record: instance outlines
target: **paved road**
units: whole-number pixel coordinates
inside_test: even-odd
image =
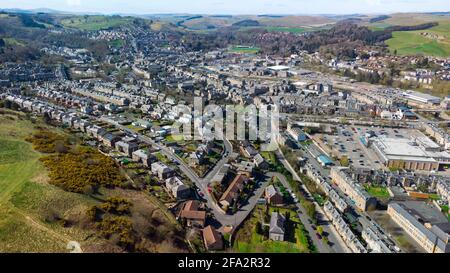
[[[148,137],[137,134],[139,140],[143,142],[151,145],[160,149],[161,153],[168,157],[170,159],[178,163],[180,169],[200,190],[204,195],[203,197],[206,201],[207,205],[210,209],[215,221],[214,225],[219,229],[225,226],[231,226],[235,227],[241,224],[256,205],[264,190],[268,183],[268,180],[256,187],[252,196],[248,200],[246,204],[240,208],[238,212],[233,215],[226,214],[216,203],[207,189],[207,185],[228,160],[232,153],[232,144],[227,140],[224,141],[225,152],[228,156],[224,156],[208,174],[202,179],[177,155],[164,145],[157,143]],[[129,129],[106,117],[102,117],[101,120],[107,122],[128,133],[136,136],[136,132]]]
[[[325,244],[315,236],[315,230],[309,225],[309,230],[307,224],[310,224],[307,217],[306,220],[305,225],[310,233],[313,240],[316,239],[317,243],[315,242],[317,247],[320,252],[324,252],[347,253],[351,252],[346,245],[337,231],[326,216],[322,208],[315,202],[314,203],[316,208],[318,219],[325,224],[322,224],[323,230],[328,234],[328,238],[331,245],[330,247]],[[276,153],[278,158],[285,168],[290,171],[296,181],[299,181],[303,190],[308,194],[312,196],[308,189],[301,183],[301,179],[297,173],[286,159],[279,149]],[[306,212],[302,206],[300,206],[304,215],[306,215]],[[288,187],[287,188],[292,190],[288,182],[286,181]]]
[[[321,253],[328,253],[333,252],[330,246],[326,245],[323,241],[318,239],[315,234],[316,234],[316,230],[315,230],[310,222],[310,217],[308,216],[306,211],[302,205],[298,202],[297,201],[296,206],[298,210],[298,216],[301,221],[304,225],[318,251]],[[278,179],[284,187],[292,192],[292,189],[290,185],[285,176],[279,173],[268,173],[269,176],[278,178]]]

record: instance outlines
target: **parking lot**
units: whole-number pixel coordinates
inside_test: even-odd
[[[333,147],[333,152],[340,157],[347,156],[350,165],[359,168],[379,169],[384,168],[378,157],[374,151],[363,144],[360,138],[368,134],[383,135],[387,137],[392,137],[396,138],[403,137],[409,138],[412,136],[418,136],[422,134],[418,131],[413,129],[402,129],[384,128],[374,127],[352,126],[341,125],[337,127],[337,131],[335,135],[323,135],[324,143]]]

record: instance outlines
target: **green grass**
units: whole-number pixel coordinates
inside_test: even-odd
[[[3,38],[3,39],[6,43],[8,45],[12,45],[25,46],[25,43],[22,42],[16,39],[12,38]]]
[[[380,31],[385,29],[393,25],[387,23],[381,22],[377,22],[375,23],[370,24],[367,26],[370,30],[375,31]]]
[[[327,26],[313,27],[294,27],[274,26],[270,26],[266,27],[267,30],[273,32],[285,32],[295,34],[300,34],[305,33],[318,31],[328,29],[329,29],[333,26],[328,25]]]
[[[309,28],[299,27],[282,27],[274,26],[270,26],[266,28],[268,31],[277,32],[287,32],[297,34],[306,33],[304,32],[309,32],[310,30]]]
[[[291,217],[291,221],[293,221],[295,226],[294,235],[294,242],[290,241],[274,241],[266,239],[262,234],[258,234],[254,231],[254,227],[259,220],[260,222],[260,214],[263,213],[264,208],[261,206],[257,206],[253,212],[251,217],[238,232],[237,239],[235,242],[233,247],[235,252],[242,253],[306,253],[310,252],[308,248],[309,244],[307,233],[302,223],[297,217],[295,212],[289,209],[283,208],[277,208],[282,215],[289,210]],[[270,208],[270,212],[274,212],[275,208]]]
[[[429,194],[429,199],[434,200],[441,200],[441,197],[437,194]]]
[[[120,39],[115,39],[117,40],[113,40],[109,42],[110,45],[115,48],[120,48],[124,46],[125,42],[124,40]]]
[[[323,199],[322,195],[318,194],[314,194],[313,196],[315,201],[321,206],[323,206],[325,202],[324,197]]]
[[[21,115],[17,116],[0,114],[0,165],[0,252],[68,252],[65,248],[68,241],[73,238],[80,241],[88,235],[79,229],[65,228],[61,225],[45,222],[45,215],[51,211],[65,217],[87,209],[85,199],[82,195],[68,193],[54,186],[47,184],[47,172],[39,160],[41,154],[34,151],[29,143],[25,142],[24,138],[36,130],[33,124]]]
[[[382,199],[388,199],[390,196],[388,191],[386,187],[366,186],[365,187],[366,190],[371,196]]]
[[[238,46],[235,46],[231,47],[230,51],[234,53],[249,54],[255,54],[259,52],[260,50],[260,48],[256,47],[252,47]]]
[[[393,32],[393,37],[385,42],[389,47],[390,51],[394,53],[395,49],[399,55],[422,55],[444,57],[450,57],[450,22],[440,22],[438,26],[426,30],[416,31],[407,31]],[[426,37],[420,34],[423,32],[432,33],[442,37],[439,40]]]
[[[95,31],[108,29],[120,26],[121,25],[129,23],[130,19],[124,17],[116,16],[103,16],[100,15],[96,16],[76,16],[64,19],[60,22],[66,27],[80,29],[90,31]]]
[[[261,152],[261,156],[269,163],[272,165],[276,165],[277,163],[277,159],[275,153],[271,152],[268,152],[264,151],[266,152]]]
[[[10,164],[26,160],[28,156],[28,152],[30,148],[28,144],[23,142],[24,141],[17,141],[5,139],[4,138],[1,142],[0,149],[0,164]]]

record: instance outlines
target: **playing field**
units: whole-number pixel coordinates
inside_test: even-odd
[[[393,38],[386,41],[386,43],[389,47],[390,51],[394,53],[395,49],[399,55],[420,55],[444,57],[450,57],[450,21],[439,22],[438,26],[426,30],[414,31],[409,31],[393,32]]]
[[[231,48],[230,51],[234,53],[249,54],[255,54],[259,52],[260,50],[260,49],[256,47],[239,46],[235,46]]]

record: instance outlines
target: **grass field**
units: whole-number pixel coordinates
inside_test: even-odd
[[[331,26],[313,27],[287,27],[273,26],[269,26],[265,28],[269,31],[276,32],[286,32],[296,34],[300,34],[309,32],[313,32],[331,28]]]
[[[78,213],[80,209],[84,210],[84,204],[88,204],[81,195],[69,193],[46,183],[47,178],[46,171],[39,160],[40,154],[34,151],[29,143],[25,142],[24,138],[35,131],[33,124],[29,121],[13,115],[0,114],[0,161],[0,252],[67,252],[66,246],[69,241],[76,240],[82,240],[87,234],[78,229],[64,228],[60,224],[45,222],[49,212],[58,214],[65,217]]]
[[[84,30],[91,31],[103,30],[116,27],[131,22],[128,18],[117,16],[103,16],[99,15],[97,16],[76,16],[68,18],[61,20],[61,24],[66,27],[80,29]]]
[[[109,42],[110,45],[115,48],[120,48],[124,46],[125,42],[124,40],[120,39],[115,39],[117,40],[113,40]]]
[[[263,213],[264,208],[261,206],[257,206],[253,212],[251,217],[238,232],[234,246],[234,251],[240,253],[309,253],[308,244],[307,231],[305,231],[302,224],[293,211],[281,208],[277,210],[284,215],[285,211],[290,211],[291,219],[294,223],[295,227],[293,237],[287,239],[290,241],[274,241],[266,239],[263,235],[256,233],[254,229],[256,222],[260,221],[260,217]],[[269,210],[274,212],[274,207]]]
[[[287,32],[291,33],[298,34],[304,33],[310,31],[310,29],[301,27],[284,27],[270,26],[266,28],[268,31],[279,32]]]
[[[388,199],[390,196],[388,191],[387,188],[383,187],[367,186],[365,186],[366,191],[372,196],[377,198],[384,199]]]
[[[393,38],[386,41],[387,46],[388,45],[391,52],[397,51],[398,54],[403,55],[422,55],[444,57],[450,57],[450,21],[441,21],[438,26],[426,30],[416,31],[409,31],[393,32]],[[437,35],[437,39],[432,38],[420,34],[424,32],[434,34],[432,35]]]
[[[367,25],[368,28],[373,31],[378,31],[386,29],[386,28],[391,26],[390,24],[381,22],[375,22],[377,23],[372,23]]]
[[[233,46],[232,48],[231,46],[230,52],[244,54],[255,54],[259,52],[261,48],[248,46]]]

